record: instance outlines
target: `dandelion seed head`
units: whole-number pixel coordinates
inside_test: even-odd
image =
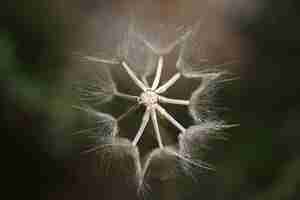
[[[137,106],[133,106],[127,111],[115,118],[110,115],[90,109],[84,110],[94,116],[99,127],[98,132],[95,136],[97,142],[96,146],[86,152],[96,152],[99,159],[99,165],[103,166],[106,171],[121,169],[120,175],[132,176],[139,191],[142,191],[148,180],[156,179],[163,181],[177,176],[182,171],[186,174],[193,176],[193,169],[198,168],[209,170],[214,168],[201,160],[202,152],[208,148],[208,143],[211,138],[217,138],[219,130],[226,128],[224,122],[218,119],[215,101],[221,78],[227,72],[226,68],[228,63],[219,64],[220,60],[214,63],[210,53],[206,48],[214,43],[208,33],[204,34],[204,45],[199,49],[200,44],[196,41],[200,28],[200,22],[191,27],[178,29],[181,34],[174,40],[161,41],[159,36],[150,36],[137,30],[133,23],[126,34],[118,52],[117,61],[113,59],[108,60],[89,57],[89,61],[113,65],[114,69],[121,68],[140,91],[136,96],[119,91],[109,72],[106,79],[100,79],[95,82],[90,82],[90,86],[81,92],[91,99],[103,104],[111,100],[115,96],[134,102],[138,106],[142,105],[145,109],[138,129],[132,141],[121,137],[119,132],[118,123],[130,114],[135,112]],[[197,89],[192,92],[190,99],[176,99],[164,96],[166,91],[176,83],[183,75],[187,79],[198,78],[202,82]],[[175,47],[179,45],[179,56],[176,63],[177,72],[168,80],[162,83],[161,79],[164,66],[164,55],[171,52]],[[158,148],[152,149],[141,161],[138,146],[141,138],[148,127],[148,123],[152,123],[153,130]],[[164,108],[164,104],[171,104],[179,106],[186,106],[196,125],[187,128]],[[161,117],[178,129],[178,144],[173,146],[167,145],[161,136],[159,120],[157,116]],[[154,73],[153,81],[150,85],[148,78]],[[165,29],[164,24],[160,28]]]

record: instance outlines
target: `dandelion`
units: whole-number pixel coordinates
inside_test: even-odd
[[[92,109],[80,108],[98,118],[98,130],[101,134],[96,137],[98,145],[86,151],[106,154],[110,153],[112,157],[125,157],[133,161],[131,170],[135,171],[136,182],[140,192],[145,184],[145,180],[150,177],[158,177],[162,180],[172,177],[182,170],[189,175],[194,167],[209,170],[214,169],[212,166],[197,158],[194,155],[205,149],[207,142],[210,138],[224,138],[216,133],[221,130],[230,127],[223,122],[210,117],[214,111],[210,100],[214,96],[217,83],[222,83],[222,76],[226,72],[216,65],[213,70],[209,70],[205,67],[199,68],[195,71],[196,68],[189,64],[188,59],[185,55],[187,49],[194,30],[186,32],[182,37],[172,43],[167,49],[161,50],[158,49],[139,35],[133,33],[129,34],[125,42],[120,50],[123,57],[111,59],[105,59],[89,56],[84,56],[88,61],[122,67],[130,80],[140,91],[139,95],[135,95],[119,92],[117,88],[108,72],[104,81],[95,82],[87,90],[79,89],[85,100],[99,100],[101,104],[110,100],[115,96],[119,97],[134,103],[126,112],[115,118],[109,115]],[[182,77],[187,78],[201,78],[201,85],[192,93],[190,99],[181,99],[166,97],[165,94]],[[138,128],[132,140],[121,138],[118,133],[118,122],[134,113],[140,107],[144,107],[144,112]],[[157,147],[146,155],[144,162],[141,162],[138,147],[137,147],[149,123],[153,125]],[[161,79],[165,64],[165,54],[169,53],[173,48],[181,43],[179,57],[176,64],[177,72],[162,84]],[[166,103],[186,107],[192,117],[197,125],[188,128],[175,118],[165,107]],[[158,122],[158,115],[162,117],[178,130],[178,144],[170,146],[163,141],[160,126]],[[150,84],[147,78],[150,74],[154,74],[154,79]],[[146,66],[137,71],[136,66]],[[135,55],[134,52],[141,53],[141,55]],[[103,158],[103,162],[110,162]],[[136,50],[141,48],[141,52]],[[204,58],[203,62],[207,62]],[[117,156],[118,152],[122,152]],[[168,170],[166,166],[170,167]]]
[[[162,116],[177,128],[180,132],[185,132],[186,128],[179,122],[164,108],[162,104],[173,104],[183,106],[188,106],[191,102],[188,100],[176,99],[170,98],[163,96],[163,93],[167,91],[171,87],[172,87],[181,76],[181,74],[177,73],[170,78],[167,82],[159,86],[161,76],[164,64],[164,57],[160,55],[157,65],[156,74],[153,82],[150,87],[146,82],[139,79],[129,65],[124,61],[121,62],[122,67],[123,67],[132,81],[136,86],[140,88],[141,92],[139,96],[135,96],[128,94],[121,93],[117,91],[114,94],[120,97],[131,101],[135,101],[136,103],[145,107],[145,111],[141,122],[139,130],[137,132],[135,137],[132,142],[132,146],[136,146],[141,138],[146,127],[150,120],[152,122],[156,136],[159,148],[164,148],[164,145],[161,136],[157,119],[157,113],[161,114]]]

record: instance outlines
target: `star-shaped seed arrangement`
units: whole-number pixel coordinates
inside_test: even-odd
[[[150,86],[146,78],[143,76],[141,81],[131,68],[125,61],[119,62],[118,61],[101,59],[89,56],[84,56],[87,60],[109,64],[120,64],[125,70],[131,79],[137,87],[141,89],[141,94],[138,96],[136,96],[117,91],[116,90],[114,95],[132,101],[136,102],[137,105],[141,105],[145,106],[145,111],[143,115],[141,124],[133,140],[131,145],[136,146],[142,136],[147,125],[151,119],[154,129],[159,148],[163,149],[164,145],[162,140],[157,118],[157,113],[159,113],[167,120],[183,133],[186,131],[186,128],[182,125],[163,108],[160,104],[172,104],[184,106],[189,106],[189,100],[185,100],[169,98],[161,95],[165,92],[176,83],[179,78],[180,80],[181,74],[178,72],[175,74],[167,81],[160,86],[161,76],[164,64],[164,57],[160,55],[157,63],[155,76],[152,85]],[[130,113],[135,110],[136,106],[134,106],[117,119],[120,119],[126,116]]]
[[[137,160],[136,165],[139,182],[139,190],[144,183],[144,179],[146,175],[147,171],[151,167],[153,160],[158,159],[162,156],[168,156],[173,158],[177,158],[182,161],[183,170],[189,171],[193,167],[209,170],[213,170],[215,168],[202,160],[193,160],[190,150],[194,149],[195,147],[187,145],[193,142],[206,142],[206,137],[210,137],[210,133],[221,128],[221,123],[219,128],[215,123],[205,123],[201,126],[193,126],[186,128],[171,115],[161,104],[174,104],[180,106],[191,106],[190,100],[174,99],[163,96],[163,94],[177,82],[183,75],[179,72],[175,73],[171,78],[162,84],[160,84],[162,72],[164,67],[164,55],[159,55],[157,60],[154,78],[152,84],[149,84],[148,80],[142,76],[140,80],[137,75],[132,69],[125,60],[120,61],[114,60],[108,60],[90,56],[85,56],[83,58],[93,62],[117,65],[122,66],[133,83],[139,88],[141,92],[139,96],[129,94],[119,91],[115,88],[112,89],[113,95],[135,103],[126,111],[116,118],[116,119],[109,115],[89,108],[75,107],[95,116],[98,120],[100,126],[106,124],[104,129],[108,130],[109,134],[104,134],[103,138],[96,137],[101,140],[101,144],[84,151],[84,153],[90,153],[105,148],[113,148],[124,147],[130,149],[133,158]],[[136,111],[140,106],[144,106],[145,108],[141,122],[137,131],[132,141],[130,141],[117,135],[118,130],[117,123]],[[153,149],[146,157],[146,159],[142,165],[138,153],[138,144],[149,122],[151,121],[153,126],[158,148]],[[179,149],[174,148],[164,143],[162,139],[157,116],[159,114],[177,128],[180,134],[178,135]],[[195,94],[199,93],[199,89],[202,91],[208,85],[204,84],[196,90]],[[198,144],[196,148],[203,147],[204,146]]]
[[[140,96],[132,96],[128,94],[120,95],[126,98],[134,99],[138,104],[145,106],[145,111],[138,131],[132,142],[134,146],[138,144],[139,141],[142,136],[145,129],[151,118],[159,148],[164,148],[164,145],[161,136],[157,119],[157,112],[159,113],[167,120],[171,123],[183,133],[187,130],[174,118],[159,104],[164,103],[189,106],[189,101],[187,100],[174,99],[165,97],[161,95],[165,92],[172,86],[173,86],[180,77],[180,73],[177,73],[170,78],[167,82],[162,85],[159,85],[164,64],[164,59],[161,55],[158,60],[155,77],[151,86],[150,87],[145,78],[144,81],[139,79],[125,61],[121,63],[124,68],[131,79],[142,91]]]
[[[214,101],[213,97],[218,86],[228,80],[223,77],[228,72],[223,68],[232,62],[211,66],[208,59],[203,59],[197,58],[200,64],[196,64],[190,60],[190,52],[186,52],[190,44],[194,44],[194,40],[192,32],[188,32],[186,36],[172,43],[172,48],[166,48],[172,50],[176,45],[180,45],[179,54],[176,63],[177,72],[168,80],[162,83],[161,79],[164,68],[164,57],[171,52],[163,52],[158,51],[143,39],[141,44],[139,40],[132,40],[134,46],[132,48],[125,46],[126,51],[114,58],[87,56],[81,56],[86,60],[93,62],[111,66],[117,66],[124,69],[127,75],[130,79],[140,91],[139,95],[133,95],[119,91],[109,72],[102,72],[101,75],[105,80],[97,80],[88,86],[88,88],[81,88],[82,101],[94,102],[98,105],[110,101],[115,96],[135,103],[128,110],[115,118],[109,114],[103,113],[92,108],[88,108],[76,107],[96,117],[97,123],[97,127],[88,129],[97,132],[91,136],[96,139],[96,145],[83,152],[87,153],[94,152],[99,155],[103,166],[108,165],[107,169],[113,164],[109,162],[112,157],[123,165],[122,169],[135,170],[135,176],[137,180],[139,190],[142,189],[147,177],[151,177],[160,166],[164,167],[163,162],[173,161],[163,172],[161,180],[173,175],[174,170],[177,175],[177,170],[183,171],[184,175],[193,176],[193,168],[199,168],[209,170],[215,169],[214,167],[201,160],[201,152],[206,149],[208,140],[213,139],[224,139],[222,130],[237,125],[228,125],[223,121],[214,116]],[[192,92],[189,99],[177,99],[164,96],[164,94],[182,77],[189,79],[199,78],[201,82],[197,89]],[[141,121],[132,140],[123,137],[118,135],[119,129],[118,125],[120,121],[132,114],[141,106],[145,108]],[[141,160],[138,145],[138,144],[143,135],[148,123],[152,123],[158,148],[151,149]],[[164,107],[165,104],[172,104],[180,106],[186,106],[189,113],[195,124],[186,128],[168,112]],[[169,145],[162,138],[160,128],[157,115],[162,117],[178,129],[178,143]],[[154,75],[153,82],[149,83],[147,77]],[[130,169],[126,168],[126,161]],[[138,66],[146,67],[137,69]],[[107,68],[103,66],[103,70]],[[135,51],[138,49],[142,51]]]
[[[167,120],[177,128],[182,133],[186,132],[186,128],[177,121],[166,109],[161,106],[161,104],[172,104],[184,106],[188,106],[190,104],[189,100],[175,99],[166,97],[161,95],[165,92],[176,83],[179,78],[180,80],[181,74],[178,72],[175,74],[167,81],[160,86],[161,76],[164,64],[164,57],[160,55],[157,63],[155,76],[152,85],[150,86],[146,78],[143,76],[141,81],[128,64],[124,61],[120,62],[113,60],[107,60],[89,56],[85,56],[85,58],[91,61],[99,62],[109,64],[120,64],[125,70],[131,79],[137,87],[141,89],[141,94],[137,96],[116,91],[114,95],[126,99],[130,101],[135,101],[137,105],[141,105],[145,106],[145,111],[143,115],[142,121],[138,130],[133,140],[131,145],[136,146],[142,136],[147,125],[151,119],[154,128],[156,139],[158,143],[159,148],[163,149],[164,145],[161,136],[157,119],[157,113],[159,113]],[[136,106],[134,106],[117,119],[120,119],[126,116],[130,113],[135,110]]]

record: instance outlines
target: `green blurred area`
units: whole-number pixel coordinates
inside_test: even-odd
[[[202,172],[197,175],[198,183],[185,179],[175,179],[165,183],[157,182],[152,190],[154,194],[161,194],[154,199],[215,199],[287,200],[299,199],[300,175],[298,171],[300,167],[299,153],[300,125],[300,91],[299,76],[300,28],[296,26],[299,19],[296,2],[291,0],[285,2],[267,1],[265,11],[253,23],[235,24],[251,44],[255,53],[251,61],[242,63],[240,79],[225,87],[222,102],[230,109],[225,115],[225,120],[236,122],[241,125],[227,131],[229,136],[227,141],[217,141],[211,145],[212,149],[207,154],[206,158],[218,168],[216,172]],[[72,31],[73,24],[67,24],[63,14],[54,12],[56,7],[46,1],[32,1],[12,1],[0,9],[2,15],[0,29],[0,101],[3,156],[1,164],[4,168],[4,184],[11,199],[21,197],[41,199],[101,199],[106,197],[101,195],[110,182],[101,189],[89,172],[84,186],[72,173],[79,163],[89,165],[88,161],[77,162],[81,159],[72,133],[86,123],[84,116],[71,108],[76,102],[67,77],[71,70],[66,53],[67,39]],[[105,10],[105,4],[113,4],[118,2],[92,2],[86,3],[76,1],[73,6],[83,6],[85,10],[92,9],[94,5],[103,6],[100,12]],[[133,199],[130,195],[123,199]],[[82,169],[80,177],[85,175]],[[74,13],[63,13],[70,16]]]

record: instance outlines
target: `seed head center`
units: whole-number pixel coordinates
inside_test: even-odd
[[[146,106],[152,106],[158,103],[158,96],[155,92],[151,90],[148,90],[144,92],[140,95],[140,103],[145,105]]]

